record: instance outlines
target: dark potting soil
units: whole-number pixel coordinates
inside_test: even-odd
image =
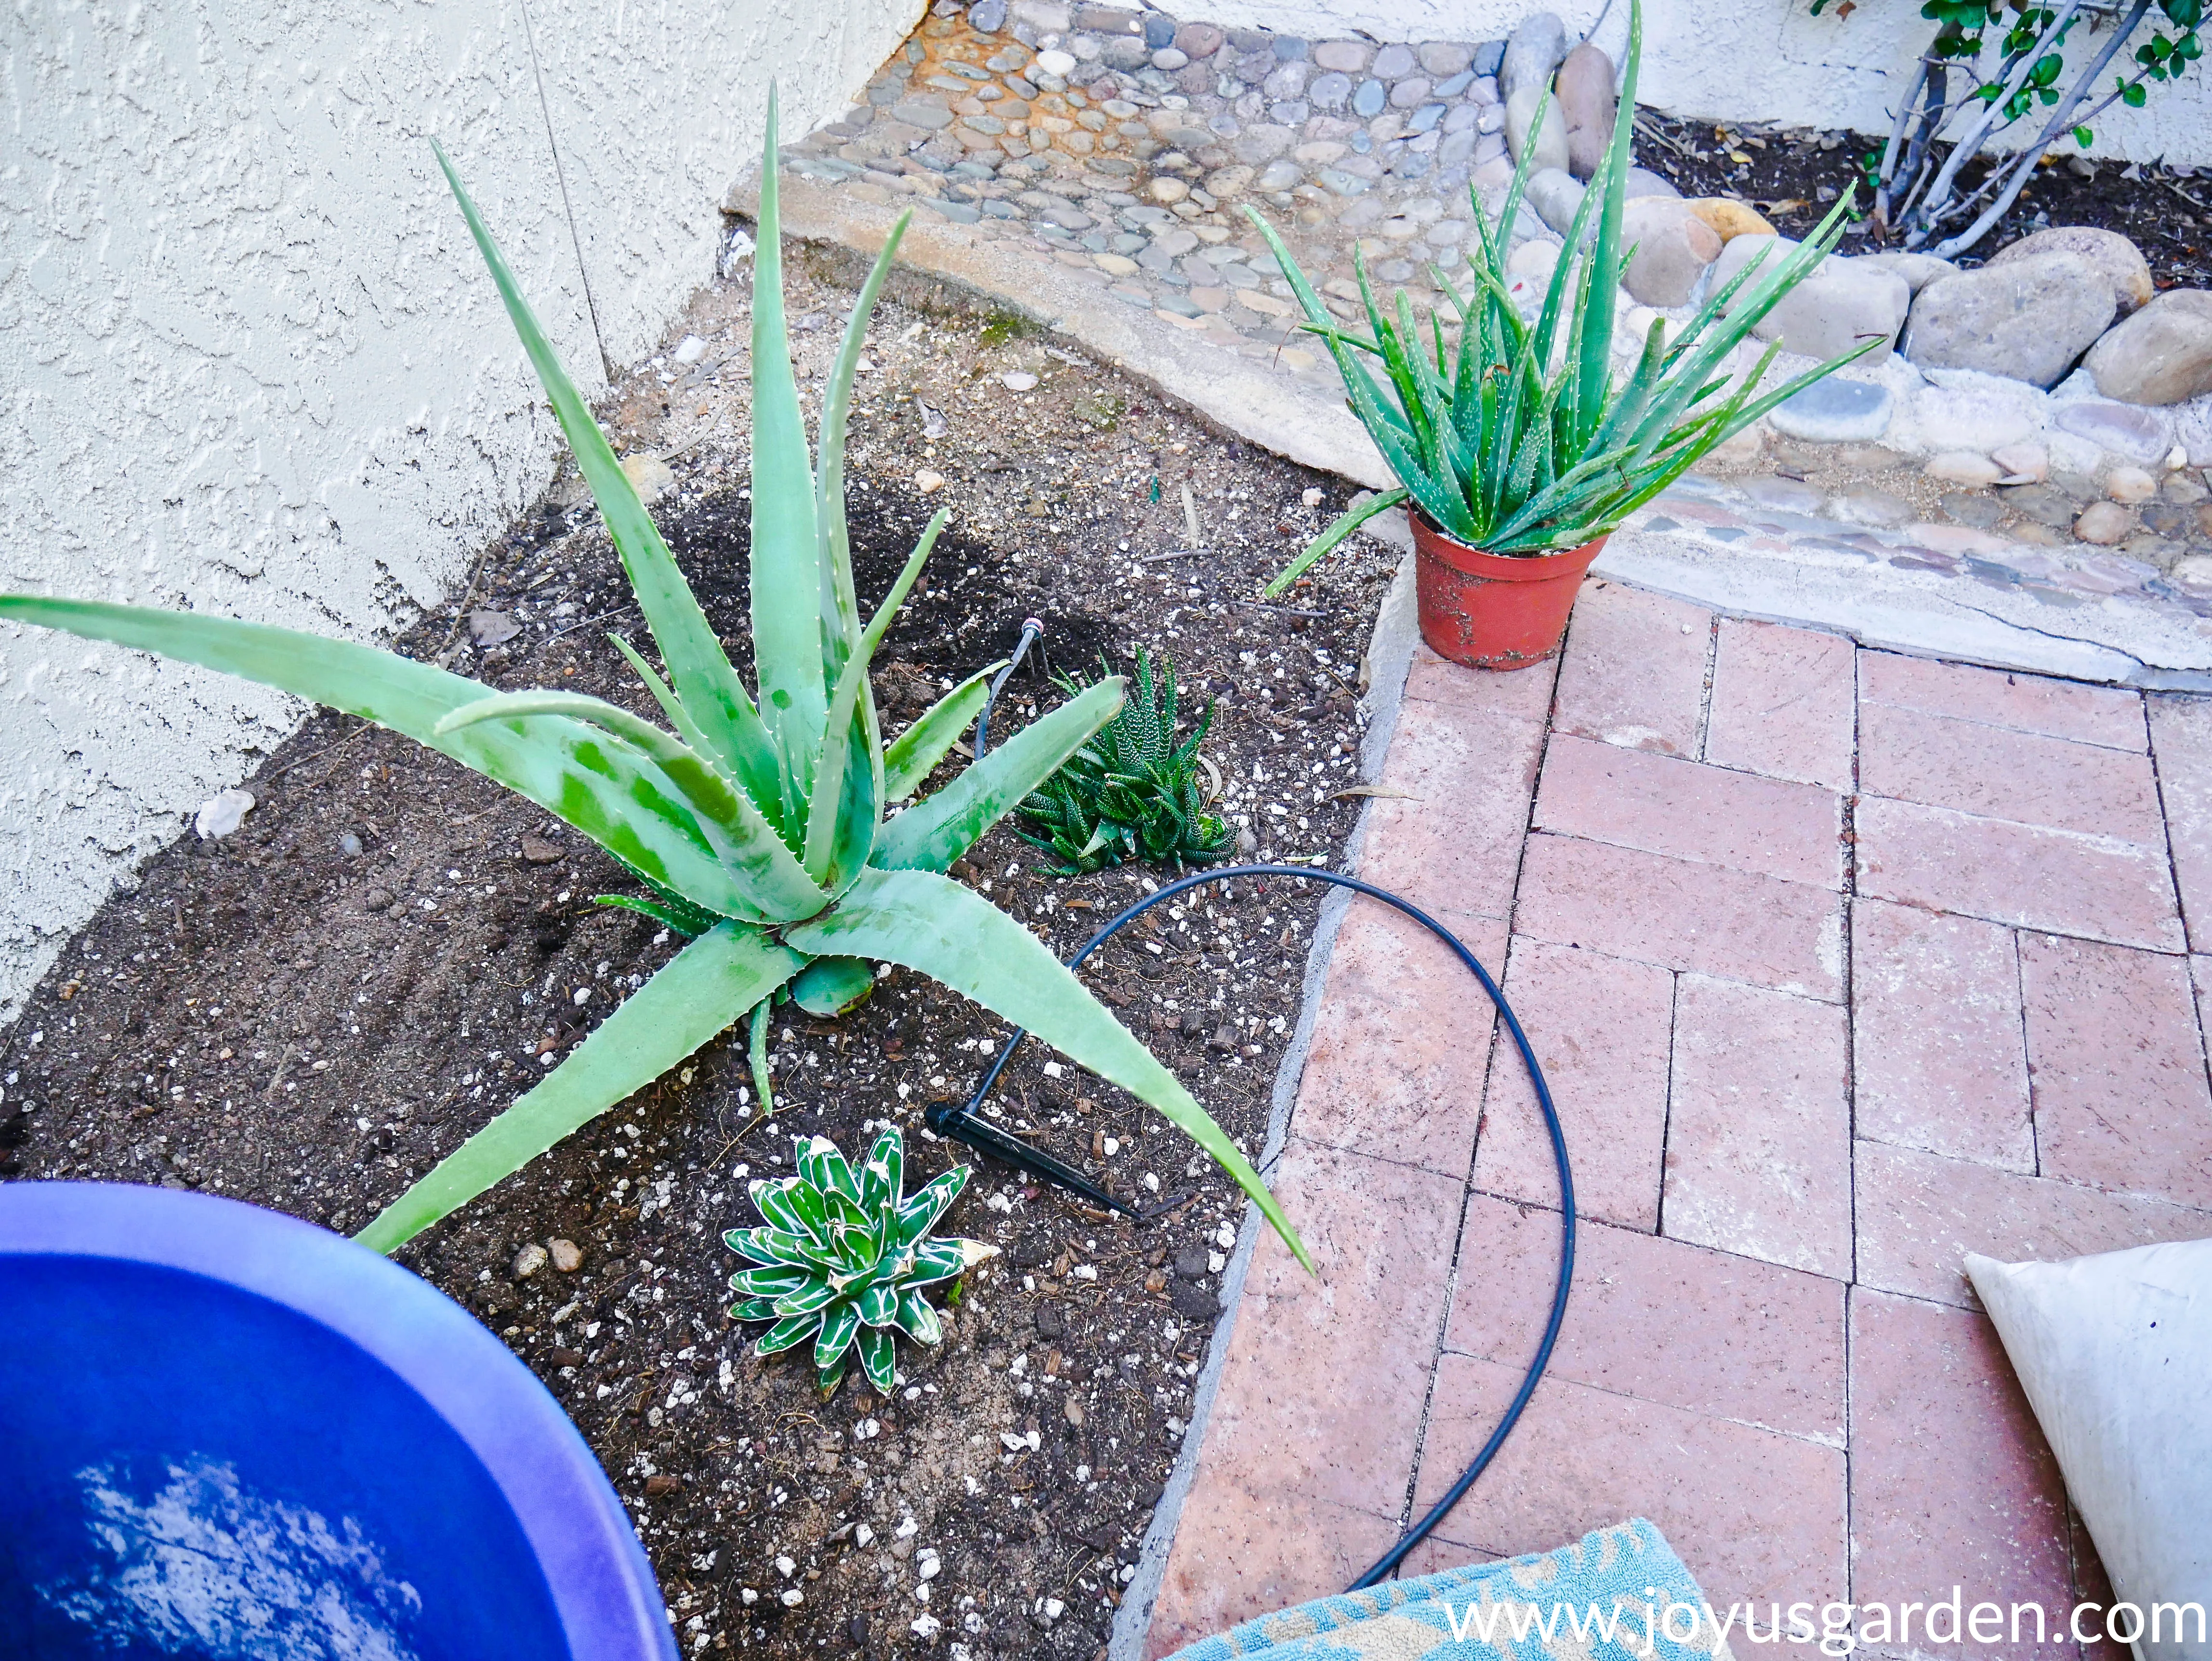
[[[886,1400],[853,1374],[824,1402],[806,1360],[760,1360],[728,1317],[726,1228],[754,1222],[745,1180],[789,1170],[791,1136],[823,1133],[854,1152],[885,1122],[906,1128],[911,1186],[968,1154],[921,1130],[925,1104],[967,1096],[1007,1025],[921,977],[897,971],[851,1017],[817,1023],[787,1006],[774,1024],[777,1116],[754,1128],[741,1038],[726,1037],[403,1249],[398,1257],[492,1326],[572,1413],[637,1522],[686,1651],[892,1655],[964,1643],[972,1655],[1094,1655],[1178,1445],[1242,1200],[1186,1138],[1121,1093],[1029,1044],[994,1098],[1001,1123],[1170,1213],[1138,1226],[981,1165],[944,1226],[1005,1250],[960,1286],[939,1349],[900,1344],[903,1384]],[[2,1169],[13,1177],[187,1184],[352,1231],[515,1098],[678,947],[647,919],[591,899],[635,887],[618,867],[537,808],[407,740],[327,712],[310,718],[247,782],[258,804],[233,837],[174,843],[74,940],[0,1044],[9,1083]],[[1219,437],[1148,391],[1001,317],[908,284],[879,310],[852,446],[852,528],[862,603],[879,595],[939,502],[957,516],[878,662],[887,728],[1012,646],[1025,614],[1046,622],[1042,660],[1008,684],[1000,733],[1058,698],[1045,670],[1082,672],[1143,642],[1220,702],[1208,751],[1258,855],[1336,857],[1354,821],[1362,656],[1388,571],[1364,541],[1340,553],[1285,606],[1254,604],[1258,587],[1344,503],[1344,486]],[[1310,885],[1240,884],[1152,916],[1101,954],[1085,977],[1251,1153],[1259,1151],[1318,909]],[[507,688],[568,685],[647,708],[605,634],[647,644],[597,516],[569,477],[485,552],[470,593],[419,620],[397,645]],[[672,465],[677,484],[654,509],[714,623],[744,660],[746,288],[743,277],[703,291],[686,322],[707,356],[645,365],[606,404],[617,445]],[[1161,873],[1125,869],[1066,880],[1003,824],[955,873],[1067,952]],[[834,348],[856,273],[798,260],[790,294],[810,405]]]
[[[1856,184],[1862,212],[1872,204],[1865,182],[1870,157],[1876,165],[1887,137],[1668,117],[1649,109],[1638,111],[1638,160],[1691,197],[1726,195],[1750,202],[1785,236],[1801,238],[1815,228],[1843,192]],[[2033,231],[2056,226],[2092,226],[2124,234],[2142,250],[2158,288],[2212,288],[2212,179],[2192,169],[2071,157],[2043,162],[2008,213],[1959,263],[1973,266]],[[1863,217],[1846,233],[1841,250],[1852,254],[1903,246],[1880,240]],[[1970,164],[1964,175],[1972,184],[1986,175],[1980,164]]]

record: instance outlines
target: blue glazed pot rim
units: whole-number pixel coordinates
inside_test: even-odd
[[[350,1341],[400,1377],[466,1444],[507,1499],[543,1571],[574,1661],[675,1661],[678,1652],[656,1582],[628,1517],[595,1457],[553,1396],[526,1366],[461,1306],[412,1273],[343,1236],[280,1213],[216,1196],[134,1184],[22,1181],[0,1183],[0,1256],[61,1256],[129,1262],[196,1275],[265,1299]]]

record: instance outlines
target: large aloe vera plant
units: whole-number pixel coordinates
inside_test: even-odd
[[[1235,1177],[1300,1257],[1304,1248],[1249,1161],[1178,1081],[1021,925],[945,874],[952,861],[1089,739],[1121,706],[1122,683],[1104,681],[1033,723],[936,792],[887,818],[885,806],[913,796],[982,705],[989,669],[980,671],[885,744],[868,680],[870,660],[944,524],[940,513],[871,618],[863,624],[848,556],[842,465],[852,385],[866,328],[906,223],[900,221],[860,292],[823,399],[817,456],[810,457],[789,351],[781,287],[773,96],[762,184],[754,297],[750,612],[758,698],[747,692],[579,391],[567,374],[442,148],[436,155],[610,532],[667,674],[618,641],[668,726],[592,697],[549,691],[511,693],[370,647],[245,622],[84,600],[0,594],[0,616],[165,654],[265,683],[404,733],[530,799],[598,843],[652,890],[647,905],[695,936],[549,1074],[392,1202],[357,1238],[380,1250],[392,1250],[659,1076],[751,1011],[757,1057],[770,1001],[783,991],[815,1014],[841,1013],[866,995],[877,960],[915,968],[1006,1017],[1165,1113]]]
[[[1274,230],[1255,209],[1246,210],[1277,258],[1313,332],[1333,355],[1353,410],[1400,482],[1333,522],[1267,588],[1275,595],[1369,519],[1407,502],[1450,538],[1494,554],[1529,556],[1581,545],[1610,532],[1713,448],[1784,400],[1883,342],[1879,335],[1772,389],[1759,392],[1778,343],[1728,392],[1727,356],[1841,240],[1854,198],[1848,191],[1811,236],[1753,283],[1766,259],[1763,251],[1683,325],[1654,321],[1633,371],[1617,385],[1612,361],[1619,286],[1632,252],[1620,244],[1642,35],[1640,3],[1634,4],[1614,132],[1573,219],[1540,309],[1525,319],[1511,295],[1506,257],[1537,145],[1527,144],[1493,225],[1469,187],[1480,248],[1467,260],[1474,282],[1465,296],[1438,271],[1435,283],[1458,313],[1458,342],[1450,345],[1435,310],[1427,314],[1427,342],[1402,289],[1388,313],[1376,301],[1362,259],[1355,261],[1369,332],[1362,336],[1339,326]],[[1540,131],[1546,111],[1540,102],[1529,131]],[[1387,386],[1377,382],[1369,360],[1380,362]]]

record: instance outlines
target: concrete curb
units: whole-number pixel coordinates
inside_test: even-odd
[[[1221,1285],[1223,1312],[1215,1323],[1182,1447],[1146,1535],[1136,1565],[1115,1616],[1108,1652],[1109,1661],[1139,1661],[1181,1512],[1195,1480],[1199,1456],[1227,1359],[1251,1259],[1267,1224],[1249,1204]],[[1418,634],[1412,559],[1403,559],[1379,609],[1368,655],[1370,726],[1363,740],[1361,778],[1371,783],[1378,779],[1397,721]],[[1268,1177],[1283,1152],[1336,937],[1353,896],[1345,889],[1331,888],[1323,900],[1304,971],[1300,1014],[1275,1079],[1267,1139],[1257,1166]],[[1355,824],[1340,869],[1357,872],[1374,805],[1370,798]]]

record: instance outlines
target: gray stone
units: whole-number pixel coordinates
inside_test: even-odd
[[[1151,60],[1153,67],[1163,71],[1171,71],[1183,69],[1189,62],[1186,54],[1172,46],[1154,50]]]
[[[1543,88],[1522,88],[1510,94],[1505,106],[1504,124],[1508,149],[1517,162],[1532,143],[1534,153],[1534,167],[1567,169],[1568,155],[1565,129],[1556,102],[1546,104],[1541,130],[1531,138],[1530,130]]]
[[[1403,109],[1417,108],[1431,97],[1431,82],[1425,76],[1413,76],[1399,82],[1391,89],[1389,100],[1394,107]]]
[[[1371,49],[1363,43],[1353,41],[1329,41],[1318,44],[1313,50],[1313,60],[1324,70],[1358,75],[1366,70],[1371,59]]]
[[[2170,405],[2212,392],[2212,291],[2174,289],[2160,295],[2111,329],[2092,348],[2085,362],[2100,393],[2131,405]]]
[[[1230,149],[1237,161],[1255,167],[1285,155],[1297,137],[1291,128],[1273,124],[1261,123],[1246,128],[1231,142]]]
[[[1302,60],[1283,64],[1264,79],[1261,84],[1262,93],[1270,99],[1285,100],[1298,98],[1304,93],[1311,67]]]
[[[1614,67],[1605,52],[1586,41],[1569,51],[1556,73],[1555,93],[1566,128],[1570,172],[1578,179],[1590,179],[1610,144],[1616,112]]]
[[[1990,268],[2044,253],[2064,252],[2076,255],[2102,273],[2112,285],[2118,315],[2125,318],[2148,302],[2155,292],[2148,266],[2140,250],[2129,238],[2117,232],[2093,227],[2057,227],[2030,234],[1999,251],[1985,262]]]
[[[971,224],[975,222],[982,216],[979,208],[955,201],[925,197],[921,199],[922,205],[936,211],[945,217],[956,222]]]
[[[1474,48],[1468,45],[1438,42],[1420,45],[1416,53],[1421,69],[1431,76],[1442,80],[1467,72],[1471,67]]]
[[[1892,493],[1864,485],[1850,485],[1841,490],[1828,506],[1835,516],[1848,522],[1892,528],[1908,524],[1919,517],[1913,503]]]
[[[1272,50],[1278,59],[1286,62],[1307,60],[1310,55],[1310,43],[1304,39],[1285,34],[1276,34],[1272,40]]]
[[[1586,187],[1565,171],[1546,167],[1532,173],[1526,186],[1525,198],[1542,220],[1554,230],[1565,235],[1584,195]]]
[[[1787,513],[1817,514],[1826,502],[1826,494],[1820,487],[1800,480],[1778,478],[1764,478],[1749,480],[1742,487],[1745,496],[1759,507]]]
[[[2049,387],[2057,382],[2112,322],[2117,307],[2110,279],[2078,254],[2053,252],[1958,273],[1933,281],[1913,299],[1905,344],[1906,356],[1922,367],[1971,368]]]
[[[1641,197],[1658,197],[1679,199],[1680,193],[1672,183],[1662,176],[1640,167],[1631,167],[1624,181],[1624,192],[1626,198],[1632,199]]]
[[[1832,375],[1804,389],[1771,411],[1766,419],[1778,432],[1796,439],[1822,443],[1863,442],[1879,439],[1888,428],[1895,405],[1890,391],[1877,384],[1841,379]]]
[[[1417,109],[1408,121],[1407,127],[1408,133],[1416,135],[1425,134],[1437,127],[1446,115],[1447,106],[1441,103],[1432,103]]]
[[[1458,98],[1474,83],[1474,78],[1471,71],[1462,71],[1461,73],[1438,82],[1431,95],[1448,100]]]
[[[2060,404],[2054,418],[2059,429],[2094,441],[2107,451],[2146,464],[2162,459],[2172,446],[2172,429],[2170,419],[2149,408],[2135,405],[2087,399]]]
[[[1832,258],[1825,260],[1779,300],[1753,331],[1759,339],[1779,341],[1787,351],[1823,361],[1858,347],[1871,335],[1884,342],[1860,361],[1871,366],[1887,360],[1911,306],[1911,292],[1899,274]]]
[[[1172,38],[1172,44],[1194,61],[1209,58],[1221,48],[1226,39],[1225,32],[1217,26],[1203,23],[1184,23],[1177,27]]]
[[[893,106],[890,113],[893,119],[912,126],[938,131],[949,126],[953,119],[950,110],[943,106],[915,101],[910,101]]]
[[[2037,524],[2059,529],[2070,528],[2077,510],[2077,504],[2066,495],[2047,484],[2035,484],[2014,487],[1999,487],[1996,496],[2007,511]]]
[[[1499,75],[1507,45],[1503,40],[1479,43],[1474,49],[1470,66],[1475,75],[1481,77],[1493,77]]]
[[[1869,253],[1850,257],[1852,264],[1892,271],[1904,280],[1911,291],[1916,295],[1929,283],[1958,271],[1960,268],[1949,261],[1922,253],[1899,252]]]
[[[1352,99],[1352,110],[1362,118],[1370,118],[1381,113],[1388,100],[1388,88],[1380,79],[1370,78],[1361,83]]]
[[[1524,20],[1515,30],[1505,45],[1498,72],[1502,95],[1509,103],[1517,91],[1546,87],[1567,51],[1565,28],[1558,16],[1548,11],[1537,11]]]
[[[1345,172],[1339,168],[1323,168],[1317,176],[1321,183],[1339,196],[1349,198],[1364,193],[1370,187],[1370,181]]]
[[[1174,19],[1159,12],[1146,12],[1143,19],[1143,37],[1147,46],[1157,51],[1174,45],[1177,31],[1177,24]]]
[[[980,33],[994,33],[1005,27],[1007,8],[1006,0],[977,0],[969,9],[967,16],[969,27]]]
[[[1072,21],[1074,29],[1104,34],[1142,35],[1144,28],[1144,15],[1137,10],[1096,5],[1079,5],[1073,9]]]
[[[1643,304],[1661,307],[1686,305],[1723,247],[1717,234],[1679,201],[1649,197],[1626,204],[1622,213],[1621,244],[1637,249],[1624,277],[1624,286]]]
[[[1391,43],[1381,47],[1373,62],[1372,71],[1375,76],[1386,81],[1394,81],[1413,74],[1419,62],[1411,46],[1398,43]]]
[[[1312,112],[1304,100],[1279,100],[1269,106],[1267,114],[1279,125],[1294,127],[1302,126]]]
[[[1981,493],[1952,492],[1941,497],[1941,505],[1946,515],[1957,523],[1984,529],[1992,528],[2002,520],[2005,510],[2003,505],[1991,496]]]
[[[1265,192],[1280,192],[1291,190],[1303,180],[1303,171],[1296,163],[1286,159],[1277,159],[1268,163],[1255,180],[1256,188]]]
[[[999,198],[986,198],[977,204],[980,211],[984,216],[1002,219],[1019,219],[1023,217],[1022,210],[1011,203]]]
[[[1115,70],[1133,71],[1146,66],[1150,61],[1151,51],[1140,38],[1117,36],[1106,39],[1101,56],[1103,62]]]
[[[1352,84],[1347,75],[1332,72],[1323,74],[1316,78],[1307,88],[1307,99],[1316,109],[1333,110],[1343,108],[1352,97]]]

